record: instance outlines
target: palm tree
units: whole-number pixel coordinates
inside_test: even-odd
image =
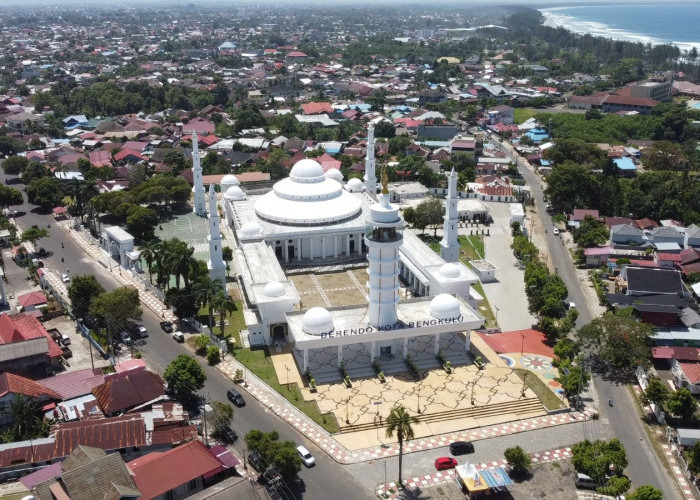
[[[42,417],[41,408],[38,402],[31,397],[20,393],[15,394],[8,407],[3,413],[11,418],[14,423],[12,428],[8,431],[13,437],[14,442],[39,437],[42,431]]]
[[[157,259],[159,243],[155,239],[151,239],[143,243],[140,248],[141,256],[145,261],[148,267],[149,275],[149,280],[152,285],[153,262]]]
[[[215,307],[213,303],[216,296],[223,293],[223,285],[220,279],[212,280],[207,274],[199,278],[194,286],[194,293],[195,301],[202,307],[208,307],[209,311],[209,325],[211,329],[214,324],[214,316],[213,312]]]
[[[402,464],[403,444],[404,440],[408,441],[414,438],[414,431],[411,425],[420,423],[418,418],[409,414],[403,406],[400,405],[393,408],[387,418],[387,422],[386,437],[391,438],[396,434],[399,445],[399,473],[398,484],[402,488]]]
[[[225,318],[237,309],[235,303],[222,291],[212,298],[212,304],[219,314],[220,334],[222,340],[224,338]],[[217,281],[221,280],[214,280]]]
[[[180,289],[180,277],[184,279],[185,288],[189,286],[189,278],[192,271],[198,265],[196,260],[192,256],[194,251],[194,247],[187,247],[186,243],[180,240],[174,239],[167,241],[166,250],[166,257],[162,260],[168,274],[175,275],[176,287]]]

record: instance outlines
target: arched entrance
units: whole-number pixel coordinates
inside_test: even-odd
[[[271,336],[273,344],[278,342],[281,343],[286,343],[287,337],[287,324],[276,324],[270,326],[271,330]]]

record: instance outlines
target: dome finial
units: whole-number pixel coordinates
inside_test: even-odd
[[[383,166],[382,169],[381,179],[382,185],[382,189],[381,193],[387,195],[385,194],[389,194],[388,185],[388,174],[386,168],[386,166]]]

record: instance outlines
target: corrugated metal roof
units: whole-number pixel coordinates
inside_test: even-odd
[[[127,447],[142,446],[147,445],[145,423],[143,418],[132,415],[120,416],[101,420],[69,422],[58,425],[55,434],[54,457],[63,457],[68,455],[79,445],[93,446],[105,450],[114,450]]]

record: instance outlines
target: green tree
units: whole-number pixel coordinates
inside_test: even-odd
[[[207,353],[207,350],[211,342],[210,337],[206,334],[202,333],[196,337],[194,345],[195,351],[198,355],[203,356]]]
[[[225,333],[225,322],[228,315],[237,310],[236,305],[233,300],[222,291],[213,297],[212,301],[214,308],[218,313],[219,317],[219,325],[220,329],[219,334],[221,339],[224,339]]]
[[[295,443],[291,441],[280,442],[278,433],[274,431],[266,433],[257,429],[253,429],[246,434],[245,439],[247,445],[249,449],[257,451],[263,459],[264,463],[271,464],[282,476],[287,481],[292,480],[298,473],[301,468],[301,459],[297,453]]]
[[[211,405],[212,411],[207,414],[207,418],[214,431],[214,434],[220,434],[224,431],[229,428],[234,417],[234,409],[230,404],[219,401],[212,401]]]
[[[21,205],[23,201],[22,193],[18,190],[14,188],[4,185],[0,185],[0,206],[10,206]]]
[[[523,474],[531,467],[531,458],[519,445],[505,450],[504,457],[515,474]]]
[[[612,476],[607,482],[604,486],[599,487],[596,491],[601,494],[605,495],[614,496],[620,495],[628,491],[631,486],[631,481],[627,477],[621,476]]]
[[[155,212],[151,209],[139,206],[135,206],[133,209],[129,210],[126,220],[127,231],[136,238],[143,240],[153,238],[155,229],[158,223],[158,218]]]
[[[156,255],[158,248],[158,242],[154,239],[150,239],[144,242],[143,242],[139,249],[140,251],[140,257],[145,261],[148,268],[149,276],[149,280],[151,284],[153,283],[152,279],[153,269],[153,264],[156,259]]]
[[[168,390],[179,400],[186,404],[191,404],[197,399],[195,392],[203,388],[207,378],[204,371],[195,358],[189,355],[181,354],[168,364],[163,377],[168,386]]]
[[[48,230],[43,228],[30,227],[22,233],[22,237],[21,238],[23,242],[28,241],[34,245],[37,241],[41,239],[49,236]]]
[[[396,132],[396,128],[394,124],[389,121],[385,121],[383,120],[375,125],[375,137],[380,138],[390,138],[394,137]]]
[[[223,285],[220,280],[216,279],[212,280],[209,275],[203,275],[198,279],[193,288],[195,301],[202,308],[208,306],[209,321],[208,326],[213,329],[214,323],[215,297],[223,292]]]
[[[165,294],[165,304],[170,307],[172,307],[174,312],[177,317],[181,321],[186,318],[193,317],[197,314],[198,309],[193,292],[189,289],[169,288]]]
[[[560,374],[555,380],[560,383],[567,397],[578,396],[586,387],[590,379],[590,375],[581,364],[574,364],[572,361],[564,360],[559,363],[558,369]]]
[[[47,168],[43,165],[35,161],[31,161],[27,166],[23,172],[21,176],[22,181],[25,185],[29,185],[33,180],[38,179],[44,177],[49,177],[51,174]]]
[[[2,441],[7,442],[14,442],[48,436],[48,429],[44,422],[43,418],[42,405],[30,396],[25,395],[21,393],[17,393],[10,401],[4,412],[7,417],[13,422],[12,427],[2,435]]]
[[[571,361],[577,357],[580,351],[580,344],[574,340],[567,337],[560,339],[555,345],[554,348],[554,354],[561,360],[569,360]]]
[[[592,442],[587,440],[577,443],[572,446],[572,464],[579,473],[583,473],[598,481],[601,485],[605,483],[607,474],[613,469],[617,474],[621,474],[627,466],[628,462],[624,445],[617,439],[611,439],[610,441],[598,440]]]
[[[579,227],[573,230],[572,234],[575,242],[582,248],[586,248],[598,246],[604,244],[609,238],[610,234],[606,224],[589,215],[586,215],[581,223]]]
[[[626,496],[628,500],[663,500],[663,492],[660,490],[650,485],[643,485],[638,488],[632,493]]]
[[[110,346],[113,338],[122,330],[128,327],[131,321],[139,321],[142,317],[143,312],[140,306],[140,303],[138,290],[122,287],[109,292],[104,292],[93,298],[90,307],[90,313],[101,325],[107,329]]]
[[[60,205],[64,194],[59,181],[53,177],[41,177],[30,182],[26,189],[28,201],[45,209],[53,208]]]
[[[2,162],[2,167],[4,172],[8,175],[21,175],[27,167],[29,163],[28,159],[23,156],[10,156]]]
[[[679,388],[670,395],[667,404],[669,411],[674,415],[684,419],[690,419],[694,414],[697,409],[697,401],[687,388]]]
[[[209,365],[215,365],[220,363],[221,359],[220,348],[215,345],[211,345],[207,347],[206,358]]]
[[[579,329],[577,336],[583,347],[589,347],[597,350],[598,355],[601,360],[620,370],[632,370],[638,365],[645,367],[649,365],[650,352],[649,347],[652,342],[653,326],[630,318],[623,317],[607,312],[602,316],[595,319],[590,323]]]
[[[695,443],[690,451],[690,459],[688,467],[691,471],[697,474],[700,473],[700,441]]]
[[[433,227],[434,231],[433,237],[436,237],[437,228],[444,222],[444,209],[442,201],[440,199],[432,197],[418,204],[415,209],[416,215],[416,227],[419,228]]]
[[[390,138],[389,143],[389,152],[391,155],[404,156],[406,148],[411,144],[411,140],[408,136],[404,135],[401,135]]]
[[[596,202],[598,195],[598,178],[592,173],[588,167],[569,162],[565,162],[554,169],[547,179],[547,186],[546,193],[555,208],[567,212],[572,212],[574,208],[588,208],[596,206]]]
[[[99,283],[94,275],[77,275],[72,277],[71,282],[67,290],[68,296],[71,302],[73,312],[76,318],[84,318],[89,312],[93,299],[105,292],[103,286]]]
[[[656,377],[651,377],[648,381],[648,385],[646,389],[642,394],[640,398],[644,405],[653,404],[664,407],[663,406],[668,400],[670,396],[670,391],[666,384]]]
[[[398,484],[402,486],[402,471],[403,445],[404,441],[408,441],[414,438],[414,431],[413,426],[419,423],[419,419],[408,413],[404,406],[400,405],[392,408],[387,418],[386,437],[391,438],[396,435],[399,445],[399,465]]]

